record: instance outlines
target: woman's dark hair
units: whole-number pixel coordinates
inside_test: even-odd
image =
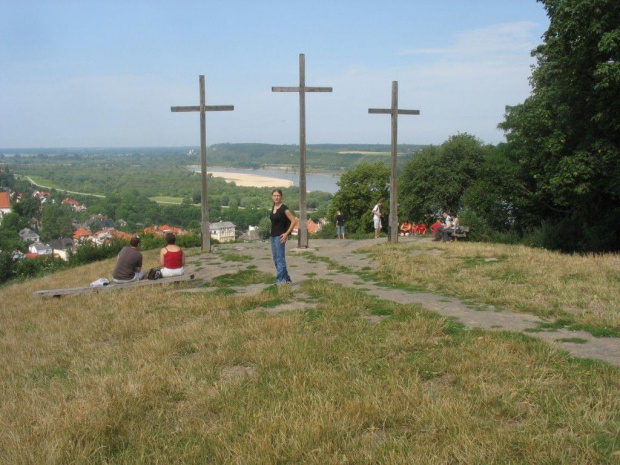
[[[277,188],[273,190],[272,191],[272,196],[275,193],[279,193],[282,198],[283,195],[282,190],[278,188]],[[274,201],[274,205],[275,207],[275,203]]]
[[[176,240],[175,234],[171,232],[167,232],[165,236],[166,243],[169,245],[171,245],[175,244]]]

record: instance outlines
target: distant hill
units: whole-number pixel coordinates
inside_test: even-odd
[[[105,148],[58,148],[0,149],[0,161],[29,163],[33,160],[56,162],[62,159],[72,162],[90,162],[95,158],[101,160],[110,158],[115,164],[124,159],[133,163],[142,160],[153,161],[160,160],[168,163],[172,161],[176,164],[200,164],[200,147],[182,147]],[[225,143],[208,146],[208,165],[255,169],[275,166],[297,168],[299,163],[299,146],[291,144]],[[361,163],[382,160],[389,165],[390,151],[390,144],[311,144],[307,146],[307,168],[311,171],[344,172]],[[398,161],[401,166],[425,146],[419,145],[403,144],[398,146]]]

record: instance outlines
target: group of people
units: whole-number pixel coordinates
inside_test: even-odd
[[[270,233],[270,246],[276,270],[276,285],[289,284],[291,280],[286,264],[285,245],[294,228],[298,224],[298,220],[287,206],[282,203],[283,197],[282,189],[274,189],[271,194],[273,204],[270,213],[271,228]],[[119,254],[113,274],[113,282],[120,283],[138,281],[145,278],[145,274],[142,270],[143,258],[139,251],[140,239],[137,235],[130,239],[130,245],[123,248]],[[176,244],[176,236],[172,233],[167,233],[165,237],[167,245],[160,250],[159,258],[161,277],[168,277],[184,275],[185,255],[181,247]],[[438,220],[430,228],[434,241],[449,241],[453,232],[458,230],[459,220],[445,211],[443,215],[444,223]],[[425,223],[416,224],[405,221],[400,227],[400,235],[425,235],[427,231]],[[384,200],[380,199],[372,210],[375,238],[379,238],[381,232],[383,215],[380,211]],[[337,237],[344,240],[344,217],[339,210],[336,215]]]
[[[282,203],[283,195],[281,189],[274,189],[272,193],[273,206],[270,212],[271,227],[270,236],[270,241],[273,259],[276,269],[276,285],[292,283],[286,266],[285,247],[288,238],[297,224],[297,219],[286,205]],[[143,265],[143,257],[139,250],[141,239],[137,236],[130,238],[130,245],[123,248],[118,255],[116,265],[113,272],[113,281],[117,283],[125,283],[142,280],[147,276],[142,269]],[[168,277],[184,275],[185,255],[182,248],[175,244],[176,236],[172,233],[167,233],[165,237],[167,245],[160,250],[159,259],[161,277]],[[344,240],[344,232],[342,228],[342,237]],[[343,228],[343,219],[341,218]]]
[[[113,274],[113,281],[117,283],[125,283],[144,279],[146,275],[142,270],[143,260],[142,254],[139,252],[140,240],[139,236],[135,236],[130,239],[130,245],[123,248],[118,255],[117,262]],[[185,259],[185,255],[181,247],[176,244],[176,236],[172,233],[165,234],[166,246],[160,250],[159,259],[161,277],[167,277],[180,276],[184,274]]]
[[[423,223],[415,224],[417,223],[411,223],[406,219],[399,228],[399,232],[401,236],[420,235],[425,235],[427,232],[427,226]]]
[[[431,226],[431,230],[433,241],[441,241],[446,242],[454,240],[452,234],[460,230],[459,220],[457,217],[453,217],[449,212],[443,212],[442,216],[444,221],[442,223],[439,219]]]

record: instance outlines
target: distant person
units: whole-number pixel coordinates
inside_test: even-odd
[[[405,220],[400,227],[400,235],[403,236],[407,236],[411,235],[412,231],[412,226],[409,222],[408,220]]]
[[[433,236],[433,241],[439,240],[440,239],[435,239],[436,235],[438,229],[442,227],[442,223],[439,218],[430,226],[431,234],[432,238]]]
[[[381,207],[383,202],[383,198],[372,208],[373,217],[373,221],[375,232],[375,239],[379,238],[381,233],[382,225],[381,218],[384,216],[381,212]]]
[[[337,211],[336,220],[337,234],[337,238],[345,240],[344,225],[344,217],[342,214],[340,210]]]
[[[159,261],[161,266],[161,278],[179,276],[184,275],[185,255],[181,247],[176,245],[176,235],[170,232],[165,235],[167,245],[163,248],[160,251]]]
[[[452,221],[450,227],[444,228],[442,232],[442,241],[444,242],[453,241],[454,239],[455,238],[451,235],[455,232],[459,232],[460,230],[459,219],[456,217],[451,217]]]
[[[124,246],[118,255],[117,263],[113,272],[113,281],[119,283],[137,281],[144,279],[144,272],[141,271],[143,259],[142,255],[138,250],[140,243],[140,239],[137,235],[130,239],[130,246]]]
[[[443,212],[442,217],[443,215],[444,222],[440,226],[436,228],[433,234],[433,241],[438,241],[442,240],[443,236],[443,232],[445,229],[452,230],[453,224],[453,219],[448,212]]]
[[[276,269],[276,285],[289,284],[291,280],[287,270],[285,252],[285,247],[287,240],[297,223],[297,218],[293,215],[288,207],[282,203],[283,194],[279,188],[272,191],[272,197],[273,205],[270,211],[271,228],[270,235],[270,239],[273,258]]]
[[[425,235],[427,231],[427,228],[425,224],[423,223],[417,224],[415,234],[420,235]]]

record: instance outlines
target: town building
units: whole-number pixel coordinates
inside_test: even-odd
[[[316,223],[311,219],[307,219],[307,225],[308,233],[311,234],[316,234],[317,232],[321,230],[321,225]],[[299,229],[297,225],[290,234],[294,235],[298,235],[299,231]]]
[[[79,242],[83,241],[88,240],[92,237],[92,233],[88,230],[84,228],[78,228],[73,234],[73,239],[75,242]]]
[[[63,238],[55,239],[47,243],[52,250],[52,255],[57,258],[61,258],[62,260],[67,261],[70,253],[74,247],[74,242],[72,238]]]
[[[37,233],[32,230],[28,228],[24,228],[18,233],[21,240],[22,240],[26,242],[36,242],[40,241],[40,237]]]
[[[9,193],[4,191],[0,192],[0,223],[2,222],[2,218],[5,214],[10,213],[12,212]]]
[[[212,239],[216,239],[220,242],[229,242],[235,240],[235,232],[236,226],[231,222],[221,221],[219,222],[210,224],[210,234]]]
[[[52,252],[52,248],[48,245],[41,242],[36,242],[32,244],[31,244],[28,249],[30,253],[35,254],[39,256],[46,255],[51,255],[53,251]]]

